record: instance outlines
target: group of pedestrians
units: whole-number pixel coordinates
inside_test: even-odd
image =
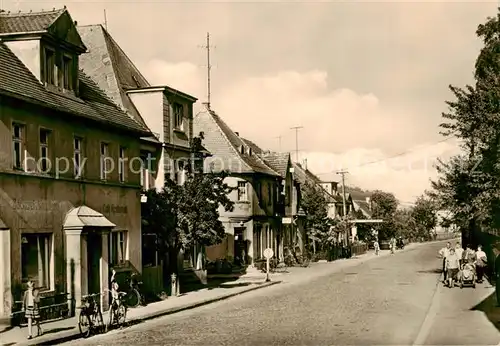
[[[482,283],[487,263],[487,258],[486,253],[482,250],[482,246],[480,244],[475,251],[472,245],[467,245],[466,249],[464,250],[459,242],[455,243],[455,247],[452,247],[450,242],[448,242],[445,247],[440,250],[439,254],[443,260],[442,267],[444,283],[449,285],[449,287],[453,287],[455,281],[459,279],[460,272],[463,266],[467,263],[472,265],[475,271],[477,283]]]

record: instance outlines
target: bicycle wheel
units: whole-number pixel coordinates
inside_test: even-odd
[[[93,316],[93,329],[97,332],[99,333],[103,331],[104,327],[105,327],[101,311],[99,310],[100,311],[96,311]]]
[[[80,333],[83,338],[86,338],[90,336],[91,329],[91,325],[89,317],[86,312],[82,310],[81,312],[80,310],[78,321],[79,319],[78,325]]]
[[[107,332],[110,329],[114,321],[114,309],[112,305],[111,305],[108,311],[108,322],[105,327]]]
[[[139,292],[135,289],[133,289],[129,291],[126,296],[127,304],[128,307],[135,308],[139,306],[140,302],[140,296]]]

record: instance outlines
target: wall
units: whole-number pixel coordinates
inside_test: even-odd
[[[23,63],[31,72],[38,80],[41,80],[40,55],[40,40],[35,40],[12,41],[5,43],[9,48]]]
[[[141,241],[140,202],[138,189],[122,186],[112,186],[104,184],[87,184],[69,180],[60,180],[0,172],[0,216],[11,231],[11,257],[12,279],[13,286],[20,283],[21,277],[21,233],[53,233],[55,286],[56,291],[65,291],[66,278],[65,273],[65,261],[63,223],[67,212],[76,206],[85,205],[103,214],[120,229],[128,230],[128,258],[136,269],[141,270]]]
[[[143,92],[136,92],[128,93],[128,95],[144,120],[149,129],[154,133],[159,135],[158,138],[160,141],[164,141],[163,105],[163,91]]]
[[[36,160],[40,157],[39,148],[39,128],[46,128],[52,131],[49,142],[49,154],[52,164],[50,175],[60,178],[72,179],[74,175],[73,163],[74,149],[74,136],[83,137],[83,155],[86,159],[84,169],[84,181],[100,181],[100,145],[101,141],[109,142],[109,155],[113,158],[115,163],[112,171],[108,176],[108,182],[119,182],[118,163],[120,145],[126,147],[126,155],[128,159],[126,163],[126,184],[135,185],[140,185],[140,142],[138,138],[118,129],[84,121],[76,117],[71,117],[71,121],[67,121],[69,115],[60,115],[53,111],[31,106],[20,107],[17,103],[5,98],[0,98],[0,171],[13,171],[12,156],[12,136],[11,127],[13,121],[23,123],[26,127],[24,148],[29,156]],[[36,170],[35,161],[30,161],[30,169]]]

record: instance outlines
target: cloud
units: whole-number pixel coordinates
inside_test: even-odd
[[[303,71],[284,71],[241,79],[234,82],[218,94],[212,106],[229,125],[242,136],[249,138],[265,148],[273,150],[280,150],[277,136],[281,136],[281,150],[294,152],[295,146],[295,135],[290,126],[303,126],[299,133],[300,162],[307,158],[307,166],[324,180],[339,180],[334,172],[340,169],[349,169],[348,182],[363,188],[393,191],[401,200],[412,200],[429,186],[429,179],[437,176],[434,167],[437,157],[449,156],[457,151],[455,142],[428,143],[408,148],[406,153],[387,159],[395,154],[386,150],[395,142],[401,142],[430,129],[412,121],[410,113],[387,108],[373,93],[361,94],[346,88],[335,89],[329,86],[327,72],[320,70]],[[139,65],[152,84],[165,84],[198,97],[204,95],[205,83],[203,69],[193,64],[185,62],[173,64],[158,59]]]

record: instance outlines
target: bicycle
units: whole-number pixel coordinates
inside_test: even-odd
[[[129,290],[126,295],[127,297],[126,299],[127,307],[135,308],[139,306],[140,305],[145,305],[145,299],[140,290],[140,285],[142,285],[142,281],[138,281],[137,278],[137,274],[133,273],[128,281]]]
[[[78,325],[80,333],[84,339],[88,337],[94,332],[99,333],[103,329],[104,324],[99,302],[94,298],[102,296],[101,293],[87,295],[82,297],[82,306],[79,307],[80,311],[78,319]]]
[[[124,292],[118,292],[118,297],[113,299],[110,306],[109,310],[108,319],[108,323],[106,326],[106,330],[109,330],[112,325],[116,325],[117,327],[121,327],[125,323],[127,311],[127,306],[122,298],[128,294]],[[111,293],[113,291],[106,290]]]

